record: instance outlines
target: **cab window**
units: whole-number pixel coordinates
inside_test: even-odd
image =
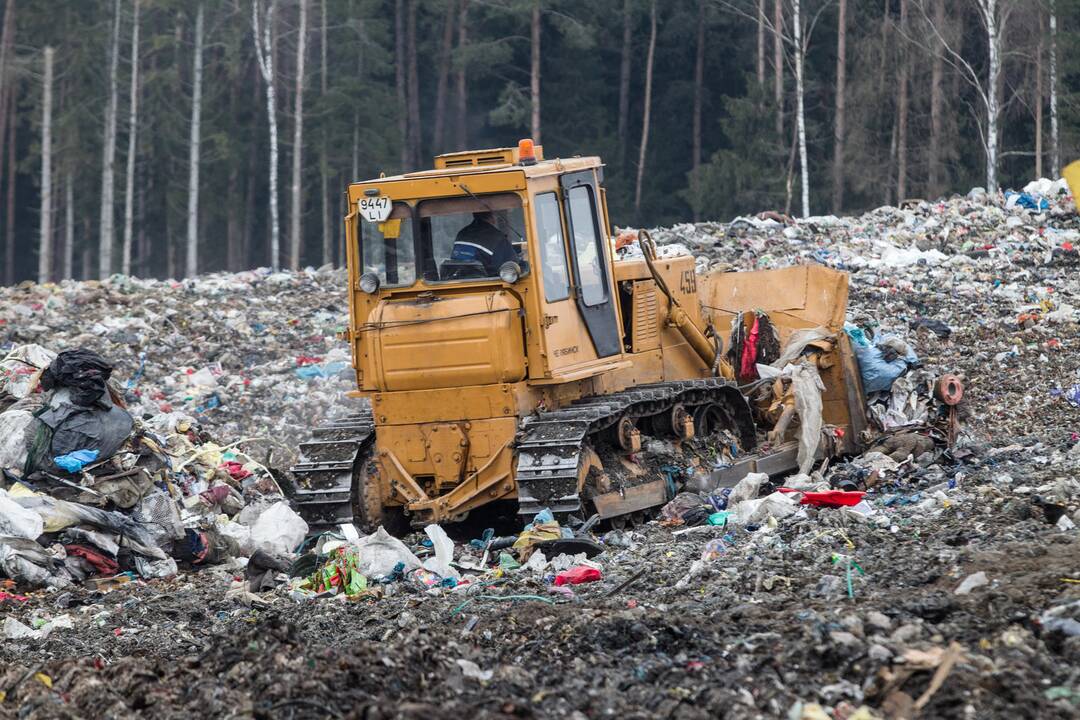
[[[584,305],[590,307],[602,304],[607,301],[608,293],[603,266],[605,258],[601,244],[602,240],[597,228],[595,202],[590,185],[581,185],[568,189],[567,194],[567,204],[573,235],[574,250],[578,274],[579,288]]]
[[[550,192],[536,195],[534,203],[536,215],[536,240],[539,244],[539,250],[542,266],[541,270],[546,300],[551,303],[569,298],[569,280],[566,253],[557,193]]]
[[[427,283],[461,280],[498,279],[500,267],[510,260],[526,268],[524,217],[520,197],[512,193],[496,194],[426,200],[418,203],[419,233],[418,250],[422,258],[423,278]]]
[[[370,272],[378,275],[382,287],[398,287],[412,285],[416,279],[416,267],[414,247],[413,222],[410,207],[404,203],[394,203],[389,218],[382,223],[373,223],[360,218],[360,248],[362,273]]]

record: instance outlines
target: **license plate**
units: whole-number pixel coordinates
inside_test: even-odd
[[[391,199],[385,196],[380,196],[376,197],[364,197],[358,200],[358,205],[359,211],[362,217],[366,220],[374,223],[383,222],[388,219],[392,209],[392,203]]]

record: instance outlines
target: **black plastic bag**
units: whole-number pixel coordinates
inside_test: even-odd
[[[74,403],[83,406],[91,406],[97,403],[106,392],[106,384],[113,370],[112,366],[96,352],[81,348],[61,352],[41,375],[41,384],[47,390],[63,387],[71,388],[72,392],[71,396]]]

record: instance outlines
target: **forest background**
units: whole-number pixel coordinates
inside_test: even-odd
[[[531,135],[549,156],[602,155],[613,223],[652,226],[775,210],[801,215],[855,212],[912,198],[934,198],[980,186],[995,191],[1059,173],[1080,145],[1080,0],[62,0],[4,0],[0,20],[0,283],[107,277],[115,272],[167,278],[261,266],[292,268],[341,263],[343,189],[349,181],[429,167],[433,154],[464,149],[507,146]]]

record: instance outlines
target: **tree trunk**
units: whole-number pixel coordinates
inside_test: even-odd
[[[321,203],[320,222],[322,229],[322,265],[333,264],[333,247],[330,212],[329,165],[327,131],[324,120],[321,135],[320,167],[321,193]],[[327,5],[330,0],[322,0],[321,7],[320,49],[321,56],[320,83],[321,96],[325,102],[328,90],[327,33]]]
[[[1001,58],[1001,36],[999,30],[997,8],[997,0],[982,0],[988,45],[988,83],[986,91],[986,100],[988,120],[985,138],[986,152],[986,176],[987,192],[991,194],[997,192],[998,139],[1000,112],[1000,104],[998,90],[1000,82]]]
[[[1055,0],[1050,0],[1049,15],[1050,40],[1049,77],[1050,135],[1050,170],[1053,178],[1059,178],[1061,169],[1060,155],[1058,105],[1057,50],[1057,17]]]
[[[468,0],[461,0],[461,5],[458,29],[458,49],[461,56],[457,73],[456,124],[456,149],[460,151],[467,149],[468,142],[467,113],[467,105],[468,93],[467,76],[468,64],[464,56],[468,43],[467,24]]]
[[[13,286],[15,279],[15,221],[17,125],[13,100],[9,103],[8,116],[7,187],[6,210],[6,234],[4,270],[5,274],[4,283]],[[16,85],[13,80],[8,87],[8,91],[14,99]]]
[[[1040,9],[1039,14],[1039,40],[1037,44],[1035,63],[1036,82],[1035,105],[1035,178],[1043,178],[1043,112],[1044,90],[1043,85],[1044,19]]]
[[[408,0],[408,6],[406,36],[406,50],[408,58],[408,93],[410,152],[411,165],[414,169],[421,167],[422,128],[421,122],[418,74],[417,23],[418,7],[420,0]]]
[[[238,162],[230,162],[228,181],[228,205],[226,211],[226,269],[233,272],[240,270],[240,251],[242,242],[241,233],[241,216],[243,205],[243,197],[240,186],[240,176]]]
[[[195,26],[193,69],[193,87],[189,150],[189,171],[187,217],[187,237],[185,261],[185,277],[193,277],[198,274],[199,205],[199,175],[201,155],[201,122],[203,65],[202,61],[203,47],[204,7],[201,1],[197,8]]]
[[[122,274],[131,275],[131,265],[134,213],[134,182],[138,127],[139,61],[140,0],[133,0],[133,18],[131,60],[131,78],[129,100],[129,128],[125,180],[125,204],[122,249]]]
[[[645,92],[642,131],[635,188],[635,198],[634,202],[635,218],[640,222],[640,215],[643,181],[650,124],[653,72],[657,29],[657,21],[656,0],[652,0],[650,7],[650,32],[646,63]]]
[[[114,0],[113,25],[108,57],[108,100],[105,114],[99,231],[99,278],[104,279],[111,275],[113,246],[115,240],[114,175],[118,105],[118,89],[117,85],[120,23],[120,0]]]
[[[757,13],[756,57],[757,61],[756,68],[756,78],[759,89],[764,88],[765,78],[765,27],[766,23],[765,8],[765,0],[758,0]]]
[[[270,9],[265,29],[259,32],[259,0],[252,0],[252,27],[255,34],[255,55],[263,81],[267,87],[267,122],[270,128],[270,266],[275,272],[281,268],[281,227],[278,217],[278,114],[275,109],[273,65],[273,45],[271,28],[273,27],[274,15],[278,1],[270,0]]]
[[[932,198],[938,198],[942,191],[942,170],[943,164],[941,158],[942,136],[942,117],[943,93],[942,86],[945,60],[943,43],[938,39],[934,46],[931,75],[930,101],[931,131],[929,140],[928,195]],[[945,21],[945,0],[935,0],[934,13],[934,24],[940,31]]]
[[[783,0],[775,0],[774,4],[773,35],[774,89],[774,102],[776,114],[775,121],[777,141],[783,144],[784,138],[784,121],[783,114],[784,110],[783,85],[783,26],[784,22],[783,7]]]
[[[398,106],[398,124],[401,143],[400,162],[402,172],[412,169],[410,165],[410,150],[408,93],[406,83],[405,32],[405,0],[395,0],[395,81]]]
[[[37,280],[39,284],[50,282],[52,271],[52,119],[54,64],[55,49],[47,45],[43,50],[44,60],[44,73],[42,103],[41,162],[40,231]]]
[[[8,79],[8,69],[13,60],[14,46],[14,38],[16,29],[15,0],[7,0],[5,8],[3,29],[0,35],[0,150],[2,148],[6,130],[5,124],[9,115],[9,103],[13,106],[15,99],[13,90],[14,80],[14,74]],[[2,159],[2,152],[0,152],[0,159]]]
[[[73,267],[75,236],[74,195],[74,174],[68,161],[64,179],[64,235],[61,264],[61,272],[60,279],[68,280],[73,278]]]
[[[454,20],[457,13],[457,0],[448,0],[445,14],[442,37],[439,54],[437,88],[434,114],[433,149],[436,154],[444,151],[447,100],[449,87],[449,79],[454,32]]]
[[[899,47],[899,63],[897,121],[897,203],[901,202],[906,199],[907,191],[907,175],[908,153],[907,149],[909,96],[908,89],[910,54],[906,39],[907,35],[908,0],[900,0],[900,30],[898,43]]]
[[[845,102],[846,82],[846,14],[847,0],[839,0],[838,15],[836,77],[834,124],[832,211],[836,215],[842,211],[844,195]]]
[[[530,79],[531,119],[531,137],[538,146],[542,143],[541,134],[541,100],[540,95],[541,73],[541,15],[540,0],[533,0],[531,19],[531,56]]]
[[[623,27],[621,55],[617,137],[619,145],[620,165],[624,158],[627,141],[629,113],[632,49],[632,0],[624,0],[622,17]]]
[[[808,173],[808,163],[805,124],[804,75],[803,67],[805,51],[801,21],[801,0],[793,0],[793,33],[795,49],[795,60],[797,115],[797,127],[799,150],[802,211],[802,217],[806,218],[810,216]]]
[[[259,0],[253,0],[253,28],[257,60],[261,74],[267,87],[267,111],[270,141],[269,193],[270,197],[271,225],[270,229],[271,241],[271,266],[274,271],[280,270],[280,234],[278,196],[278,137],[274,78],[272,29],[276,8],[276,0],[271,0],[265,28],[260,35],[259,10]]]
[[[692,168],[696,169],[700,166],[702,159],[702,138],[701,133],[704,84],[704,67],[706,34],[705,30],[706,0],[699,0],[698,13],[698,22],[695,57],[693,113],[692,122]]]
[[[303,130],[303,103],[305,72],[308,0],[299,0],[299,27],[297,45],[294,108],[294,129],[292,163],[290,219],[290,268],[294,271],[299,270],[301,262],[302,192]]]

